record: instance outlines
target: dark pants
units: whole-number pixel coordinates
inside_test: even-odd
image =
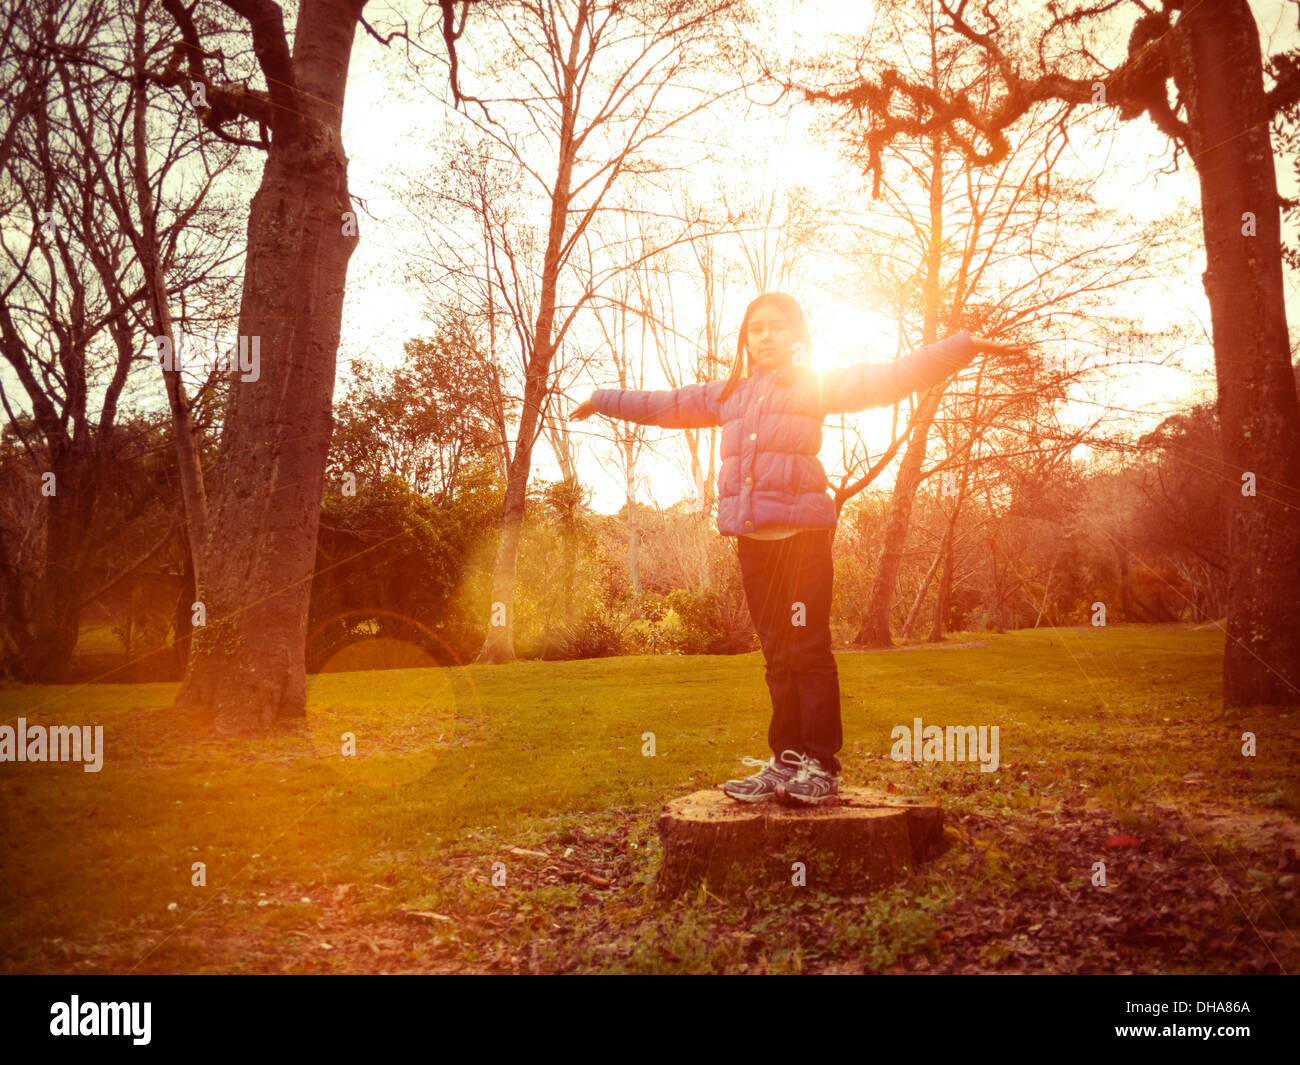
[[[771,749],[781,765],[780,754],[788,748],[817,758],[828,771],[838,773],[841,767],[835,753],[843,746],[837,666],[832,653],[829,623],[833,576],[831,549],[834,530],[808,530],[784,539],[762,541],[737,536],[742,582],[764,655],[766,679],[774,709],[768,737]]]

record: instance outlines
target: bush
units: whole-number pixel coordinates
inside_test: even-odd
[[[632,621],[626,630],[625,641],[628,654],[681,654],[684,629],[680,617],[664,605],[653,620],[646,618]]]
[[[327,494],[323,502],[309,607],[308,672],[315,672],[351,638],[348,630],[371,620],[387,628],[406,618],[402,633],[382,633],[413,642],[442,663],[472,661],[482,642],[486,620],[485,599],[469,602],[457,593],[472,579],[472,562],[489,551],[502,492],[493,469],[488,467],[465,476],[458,494],[434,500],[416,493],[399,477],[389,474],[356,496]]]
[[[666,600],[681,620],[682,626],[679,648],[684,654],[729,654],[744,653],[754,649],[754,635],[748,624],[738,623],[734,613],[728,611],[723,597],[711,589],[695,593],[677,589],[669,593]]]
[[[664,596],[654,592],[643,592],[636,598],[636,607],[641,617],[652,623],[662,622],[672,609]]]
[[[623,627],[615,624],[604,615],[595,614],[576,624],[559,626],[541,638],[539,645],[539,657],[545,660],[566,660],[617,656],[627,653]]]

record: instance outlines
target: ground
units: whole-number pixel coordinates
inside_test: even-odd
[[[172,710],[175,684],[0,688],[0,722],[105,725],[104,770],[94,774],[72,764],[0,763],[0,797],[7,815],[0,875],[0,969],[21,972],[1297,972],[1300,857],[1297,713],[1275,707],[1223,715],[1217,697],[1222,635],[1185,626],[1114,626],[957,636],[945,645],[839,656],[845,735],[843,776],[855,784],[938,799],[945,811],[947,851],[887,890],[841,898],[789,884],[753,885],[742,900],[719,900],[706,887],[670,903],[652,892],[659,855],[654,822],[665,800],[742,773],[741,755],[762,756],[769,713],[760,656],[649,657],[325,674],[310,678],[307,722],[263,740],[214,741],[199,713]],[[981,772],[978,763],[910,763],[891,760],[890,730],[921,716],[925,724],[999,725],[999,771]],[[1242,754],[1244,732],[1254,733],[1255,755]]]

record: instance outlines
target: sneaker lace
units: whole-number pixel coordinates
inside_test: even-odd
[[[781,760],[790,766],[797,766],[796,772],[798,779],[806,779],[813,772],[825,772],[820,769],[820,764],[816,759],[788,748],[781,754]]]
[[[746,756],[742,758],[742,764],[761,769],[777,769],[774,758],[770,758],[765,760]]]

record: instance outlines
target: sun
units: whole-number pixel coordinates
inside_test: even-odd
[[[893,360],[897,345],[898,325],[893,319],[869,309],[843,302],[838,302],[816,309],[810,316],[810,329],[813,345],[811,367],[820,373],[833,367],[851,365],[862,362],[887,362]]]

